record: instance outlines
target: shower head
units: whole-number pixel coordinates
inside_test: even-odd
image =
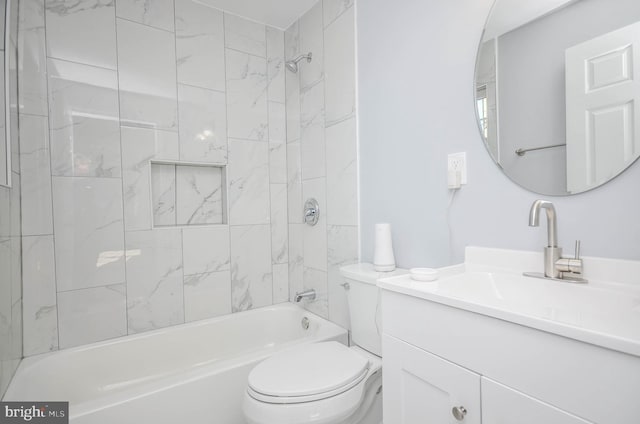
[[[294,59],[286,62],[286,66],[291,72],[296,73],[298,72],[298,64],[301,60],[306,59],[309,64],[312,60],[312,52],[307,53],[309,54],[304,55],[300,55]]]
[[[292,61],[287,61],[286,64],[287,69],[294,73],[297,73],[298,71],[298,66],[296,62]]]

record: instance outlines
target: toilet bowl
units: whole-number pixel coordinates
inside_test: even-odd
[[[377,324],[379,313],[377,279],[386,276],[404,274],[407,270],[397,270],[392,273],[377,273],[371,264],[358,264],[341,268],[341,273],[345,279],[345,288],[350,311],[353,347],[348,347],[335,341],[310,344],[296,347],[274,355],[257,365],[249,374],[243,405],[244,418],[247,424],[382,424],[382,368],[380,335]]]

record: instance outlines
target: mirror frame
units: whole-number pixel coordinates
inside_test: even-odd
[[[566,197],[579,195],[602,187],[621,176],[626,171],[640,161],[640,154],[623,169],[606,181],[596,186],[591,187],[583,191],[574,193],[567,192],[555,194],[543,193],[524,185],[509,175],[502,166],[493,156],[482,134],[483,130],[481,126],[480,119],[477,108],[477,83],[479,59],[483,44],[483,40],[486,32],[487,25],[493,14],[496,7],[500,0],[494,0],[489,10],[478,42],[478,46],[476,51],[473,78],[471,86],[472,90],[472,100],[473,114],[478,132],[478,136],[485,149],[487,154],[491,160],[501,172],[505,176],[512,182],[523,189],[542,196],[555,197]],[[571,0],[567,3],[575,3],[581,0]]]

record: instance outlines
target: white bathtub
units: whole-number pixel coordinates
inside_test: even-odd
[[[347,343],[347,331],[292,304],[278,305],[197,322],[27,358],[22,361],[3,400],[70,401],[70,421],[74,424],[146,424],[204,423],[227,424],[242,424],[241,404],[248,374],[254,365],[275,352],[297,344],[331,340]],[[305,330],[301,322],[307,316],[310,326]]]

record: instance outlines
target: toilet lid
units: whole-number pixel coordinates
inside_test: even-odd
[[[249,387],[254,391],[264,395],[278,397],[290,397],[314,395],[334,391],[362,378],[363,374],[367,372],[369,364],[368,360],[351,349],[337,342],[323,342],[300,346],[274,355],[257,365],[251,372],[248,378]]]

